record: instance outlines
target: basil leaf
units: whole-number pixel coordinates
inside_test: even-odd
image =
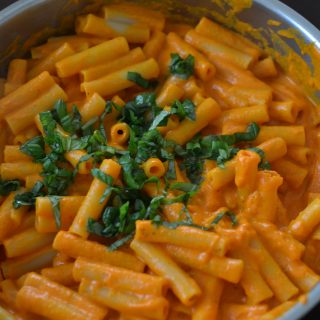
[[[46,111],[39,114],[41,124],[44,131],[46,135],[51,134],[53,134],[52,133],[56,127],[57,124],[53,117],[52,113],[50,111]]]
[[[19,189],[20,185],[21,185],[19,180],[1,180],[0,178],[0,196],[6,196],[10,193]]]
[[[37,197],[40,196],[44,196],[45,194],[43,190],[44,186],[43,182],[37,181],[31,191],[22,193],[20,194],[16,194],[13,201],[13,206],[16,210],[17,209],[23,206],[34,206]]]
[[[62,199],[58,196],[50,196],[48,197],[51,203],[53,210],[54,217],[56,226],[59,231],[61,228],[61,220],[60,203],[60,199]]]
[[[131,233],[126,236],[112,243],[108,248],[109,252],[110,250],[111,252],[116,250],[128,242],[134,237],[134,233]]]
[[[103,232],[104,226],[100,223],[91,218],[89,218],[87,224],[87,231],[91,234],[93,234],[99,236],[103,236]]]
[[[155,117],[149,129],[150,130],[156,129],[159,125],[166,125],[166,123],[171,114],[171,113],[165,110],[163,110]]]
[[[69,113],[67,110],[67,106],[65,102],[61,99],[58,99],[54,106],[54,113],[56,116],[56,120],[66,132],[73,134],[78,130],[82,127],[81,121],[81,116],[76,105],[72,105],[72,111]]]
[[[182,59],[177,53],[173,53],[172,55],[171,53],[171,62],[169,68],[171,74],[176,75],[181,78],[185,80],[187,79],[194,74],[194,71],[195,59],[192,55],[188,55],[186,59]]]
[[[27,141],[23,144],[20,147],[20,151],[32,157],[35,162],[39,162],[44,159],[46,155],[45,151],[45,147],[44,140],[42,136],[37,136]]]
[[[193,102],[191,100],[187,99],[182,102],[181,102],[178,100],[175,101],[171,107],[171,114],[175,114],[179,116],[180,120],[187,118],[192,121],[195,121],[196,119],[195,106]]]
[[[168,168],[166,174],[166,178],[170,180],[175,180],[176,178],[175,161],[171,159],[169,160],[168,161]]]
[[[238,225],[238,223],[236,215],[231,211],[226,211],[218,214],[214,220],[212,221],[211,225],[214,225],[219,223],[225,216],[229,218],[231,220],[232,226],[234,226]]]
[[[92,169],[91,172],[92,176],[98,179],[106,184],[110,186],[113,184],[113,177],[104,173],[104,172],[99,169],[95,168],[96,169]]]
[[[127,80],[131,81],[135,83],[141,87],[145,89],[155,88],[157,86],[158,82],[156,81],[150,81],[142,77],[141,74],[140,74],[136,72],[128,72],[127,76]]]
[[[186,192],[193,192],[197,190],[198,190],[198,186],[196,184],[185,182],[176,182],[170,185],[170,187],[171,190],[178,190]]]

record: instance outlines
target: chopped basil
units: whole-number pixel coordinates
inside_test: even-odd
[[[0,178],[0,196],[5,196],[9,194],[11,192],[18,190],[20,186],[20,181],[18,180],[1,180]]]
[[[194,74],[194,71],[195,59],[192,55],[188,55],[186,59],[182,59],[177,53],[173,53],[172,55],[171,53],[171,62],[169,67],[170,73],[176,75],[179,77],[186,80],[187,79]]]
[[[45,150],[45,145],[44,140],[42,136],[37,136],[33,138],[32,138],[20,146],[20,151],[32,157],[35,162],[40,162],[44,159],[46,155]]]
[[[61,220],[60,203],[60,197],[58,196],[49,196],[49,199],[51,203],[53,210],[54,217],[56,226],[59,231],[61,228]]]
[[[128,72],[127,77],[128,80],[133,82],[145,89],[152,89],[156,87],[158,83],[158,82],[154,80],[152,81],[146,79],[141,76],[142,75],[136,72]]]
[[[218,214],[212,222],[211,225],[215,225],[219,223],[225,216],[229,218],[231,220],[232,226],[237,226],[238,224],[237,218],[235,214],[231,211],[226,211]]]
[[[18,194],[15,195],[13,202],[13,206],[16,210],[17,209],[23,206],[34,206],[36,199],[36,197],[45,195],[44,190],[44,185],[41,181],[37,181],[31,191],[26,192]]]

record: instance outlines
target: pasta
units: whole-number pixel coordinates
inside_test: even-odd
[[[293,81],[289,80],[273,58],[249,40],[205,17],[193,26],[168,19],[160,12],[132,4],[119,4],[103,6],[98,13],[87,12],[75,19],[75,34],[49,38],[47,42],[31,49],[31,59],[12,59],[6,78],[0,80],[0,240],[4,250],[0,262],[0,319],[173,320],[212,320],[277,319],[320,283],[320,185],[317,180],[319,161],[319,129],[313,120],[314,107]]]

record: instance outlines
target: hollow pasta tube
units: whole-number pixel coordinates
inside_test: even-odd
[[[125,268],[138,272],[142,272],[144,268],[144,264],[137,258],[134,255],[120,251],[121,250],[113,251],[109,251],[106,246],[97,242],[82,239],[68,232],[60,231],[56,236],[53,244],[53,248],[62,253],[66,255],[75,259],[79,257],[87,258],[96,261],[109,264],[120,267]]]
[[[92,261],[80,257],[75,261],[73,269],[73,276],[76,281],[80,282],[84,278],[94,281],[100,282],[113,289],[126,292],[133,292],[144,295],[161,296],[166,293],[168,284],[166,280],[162,277],[136,272],[123,268],[112,266],[104,263]]]
[[[149,243],[143,242],[137,240],[133,240],[129,246],[134,250],[138,257],[142,259],[154,273],[167,279],[169,282],[170,287],[181,302],[187,305],[191,305],[200,295],[201,291],[199,287],[193,279],[184,271],[166,254],[164,250],[157,246]]]
[[[166,169],[163,163],[160,159],[156,158],[150,158],[142,164],[142,167],[147,177],[156,177],[160,178],[164,176],[166,172]]]
[[[172,140],[179,144],[184,144],[192,138],[195,134],[199,132],[211,122],[219,116],[221,111],[220,106],[216,102],[216,101],[211,98],[208,98],[196,108],[196,119],[197,120],[193,121],[189,119],[184,119],[177,128],[172,129],[166,134],[165,139]]]
[[[170,229],[163,226],[158,226],[154,225],[151,221],[136,221],[136,228],[135,239],[142,241],[148,242],[165,243],[169,243],[189,248],[196,249],[200,251],[211,251],[216,245],[218,239],[218,235],[212,232],[206,231],[201,230],[193,227],[181,226],[175,229]],[[192,241],[188,240],[192,239]]]
[[[101,202],[100,200],[107,186],[106,184],[97,178],[94,179],[86,196],[80,207],[78,212],[69,230],[73,233],[77,234],[84,238],[88,237],[87,225],[89,218],[98,219],[104,207],[107,202],[109,197],[107,197]],[[120,173],[121,167],[118,163],[110,159],[105,159],[100,166],[100,170],[107,175],[111,176],[113,180],[117,179]]]

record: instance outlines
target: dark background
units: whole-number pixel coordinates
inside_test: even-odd
[[[310,21],[317,27],[320,29],[320,0],[281,0],[285,3],[297,11],[306,18]],[[302,320],[320,320],[320,303],[310,314]],[[13,0],[0,0],[0,10],[10,4],[16,1]]]

